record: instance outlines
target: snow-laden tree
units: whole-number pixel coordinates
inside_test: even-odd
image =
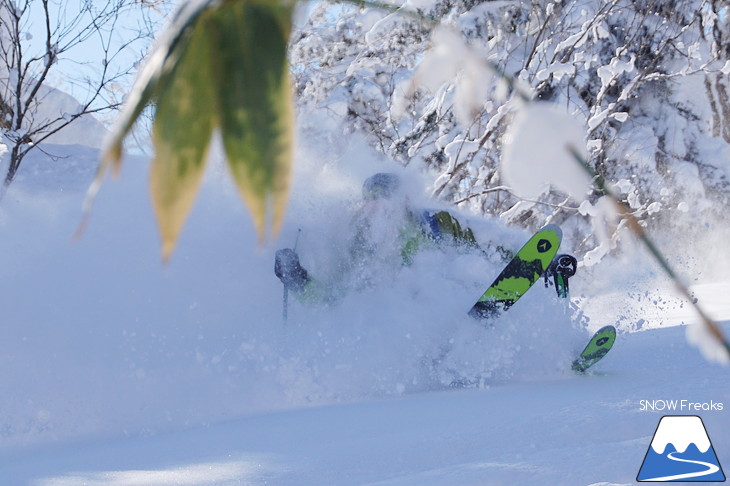
[[[641,222],[659,220],[689,209],[705,211],[726,207],[728,201],[729,111],[728,83],[730,42],[726,15],[720,2],[617,0],[507,1],[438,0],[421,2],[407,1],[401,9],[387,10],[321,2],[312,11],[308,23],[294,34],[291,57],[302,110],[315,106],[345,120],[344,130],[362,132],[375,147],[403,164],[418,164],[434,172],[433,196],[488,214],[497,214],[512,223],[536,227],[549,220],[573,227],[588,235],[584,215],[596,213],[589,203],[579,204],[551,186],[532,197],[517,197],[499,172],[508,127],[527,99],[549,101],[582,123],[590,164],[604,181],[611,183]],[[591,236],[578,251],[585,254],[600,244]],[[594,261],[608,250],[610,243],[595,251],[590,261]],[[540,165],[540,147],[534,148],[535,164]],[[421,18],[403,13],[417,9]],[[600,195],[597,190],[589,200],[594,203]]]

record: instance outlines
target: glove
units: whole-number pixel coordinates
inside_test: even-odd
[[[274,270],[275,274],[282,282],[287,289],[294,291],[301,291],[310,280],[308,273],[301,265],[297,253],[291,249],[288,248],[276,251]]]
[[[577,268],[577,259],[571,255],[566,254],[562,254],[555,257],[548,269],[551,274],[560,274],[566,279],[575,275]]]
[[[545,282],[545,286],[548,287],[549,277],[553,277],[553,282],[559,297],[567,298],[569,290],[569,278],[575,275],[577,268],[577,259],[571,255],[566,254],[562,254],[556,256],[547,269],[544,274]]]

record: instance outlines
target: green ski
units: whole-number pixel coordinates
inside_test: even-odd
[[[612,347],[616,339],[616,330],[614,326],[610,325],[598,330],[593,336],[578,358],[573,362],[572,369],[579,373],[583,373],[600,360],[607,354]]]
[[[557,252],[562,239],[562,231],[558,226],[550,224],[546,226],[539,231],[524,245],[470,310],[469,315],[477,319],[491,319],[496,317],[513,305],[542,275],[551,263]]]

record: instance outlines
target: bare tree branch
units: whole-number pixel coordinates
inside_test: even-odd
[[[51,137],[82,118],[118,109],[122,101],[114,93],[116,86],[129,84],[161,21],[168,0],[149,2],[137,0],[108,0],[101,2],[91,2],[87,0],[36,1],[26,0],[0,0],[0,126],[6,130],[4,138],[9,147],[8,163],[4,180],[4,189],[11,184],[25,156]],[[52,113],[39,108],[53,96],[52,84],[68,87],[78,99],[79,107],[70,113]],[[100,54],[96,59],[80,59],[81,52],[94,50]]]

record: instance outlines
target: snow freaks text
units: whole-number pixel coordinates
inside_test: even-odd
[[[688,400],[668,400],[661,399],[657,400],[639,400],[640,411],[655,411],[688,412],[711,411],[722,411],[724,407],[723,403],[711,401],[707,402],[695,402]]]

